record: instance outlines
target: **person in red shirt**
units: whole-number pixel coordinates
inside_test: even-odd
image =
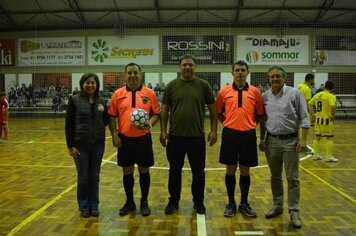
[[[158,122],[159,116],[159,106],[158,101],[153,90],[143,85],[141,81],[142,77],[141,67],[135,63],[129,63],[125,68],[125,78],[126,86],[116,90],[112,96],[108,114],[110,116],[109,125],[112,136],[113,145],[118,148],[117,157],[119,166],[123,167],[123,183],[126,195],[126,203],[120,210],[119,214],[123,216],[135,211],[136,207],[133,196],[134,176],[134,164],[138,164],[138,169],[140,176],[141,198],[140,210],[142,215],[146,216],[150,215],[151,211],[148,205],[148,196],[150,184],[150,178],[149,167],[154,166],[154,160],[150,128]],[[137,127],[132,124],[130,120],[130,116],[132,111],[137,108],[141,108],[149,114],[150,118],[147,125],[142,127]]]
[[[0,95],[0,138],[2,137],[2,133],[4,130],[5,136],[4,134],[4,139],[8,139],[8,131],[9,133],[8,126],[8,120],[9,114],[8,112],[9,104],[6,98],[6,94],[5,92],[1,92]]]
[[[256,127],[258,122],[258,118],[264,115],[262,96],[258,88],[248,84],[246,81],[249,71],[247,63],[240,60],[233,64],[232,69],[233,83],[222,88],[218,94],[216,104],[216,109],[219,119],[223,125],[219,162],[226,165],[225,183],[229,200],[224,212],[224,216],[231,217],[238,213],[234,196],[236,181],[235,173],[239,164],[240,176],[239,184],[241,193],[241,201],[239,205],[238,210],[248,216],[253,217],[257,216],[256,212],[249,206],[248,200],[248,196],[250,184],[250,177],[249,168],[258,165],[256,137]]]

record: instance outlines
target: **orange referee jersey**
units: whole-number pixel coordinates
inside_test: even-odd
[[[235,130],[242,131],[246,131],[251,130],[256,128],[257,124],[256,115],[260,116],[264,115],[264,112],[262,96],[259,89],[246,83],[245,87],[241,90],[238,90],[234,82],[232,85],[228,85],[223,87],[220,91],[217,97],[216,104],[216,110],[219,115],[225,113],[225,119],[223,122],[224,127],[227,127]]]
[[[126,86],[116,90],[112,97],[111,102],[108,110],[108,114],[114,117],[118,117],[118,132],[125,136],[130,137],[137,137],[142,136],[150,132],[150,130],[141,130],[136,128],[130,121],[130,116],[131,112],[135,109],[140,108],[144,110],[148,113],[150,117],[154,115],[159,115],[159,106],[158,101],[153,90],[145,86],[140,86],[137,90],[133,91]]]

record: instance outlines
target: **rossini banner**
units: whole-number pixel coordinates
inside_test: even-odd
[[[69,66],[84,65],[85,57],[85,37],[70,37],[68,38],[34,38],[18,39],[18,58],[19,66]]]
[[[356,37],[340,36],[317,36],[315,46],[315,53],[314,57],[316,65],[356,65]]]
[[[289,65],[305,65],[309,64],[309,36],[305,35],[287,35],[283,37],[279,37],[272,35],[246,35],[242,36],[237,36],[237,58],[246,61],[250,64],[259,65],[272,65],[276,64]]]
[[[233,43],[234,45],[233,36],[226,36],[163,36],[162,43],[162,52],[163,64],[178,64],[180,57],[184,54],[188,53],[194,55],[197,59],[198,64],[233,64],[233,52],[234,50]]]
[[[159,56],[160,52],[159,47],[159,36],[138,36],[116,37],[88,37],[88,65],[125,65],[129,63],[134,62],[141,65],[159,65]]]

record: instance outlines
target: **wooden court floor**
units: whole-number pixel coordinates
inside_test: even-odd
[[[285,199],[284,214],[274,219],[265,219],[264,214],[271,206],[271,193],[269,183],[269,171],[266,165],[264,153],[259,153],[259,167],[251,170],[251,185],[249,198],[250,204],[257,212],[258,218],[249,218],[239,214],[231,218],[224,218],[223,213],[227,199],[224,181],[225,167],[217,162],[220,140],[214,147],[207,147],[206,192],[205,204],[207,208],[207,215],[198,215],[194,212],[190,190],[191,174],[189,170],[183,171],[183,184],[182,197],[179,212],[169,216],[164,215],[164,208],[167,203],[168,193],[167,189],[168,165],[164,150],[159,143],[159,127],[154,127],[153,133],[155,157],[155,166],[151,170],[151,188],[149,198],[152,214],[148,217],[143,217],[138,213],[120,217],[117,212],[125,202],[125,195],[122,183],[122,171],[116,164],[116,150],[112,146],[108,129],[106,148],[102,167],[100,187],[100,217],[83,219],[77,210],[76,195],[76,173],[74,163],[66,150],[63,119],[14,119],[10,120],[10,136],[8,140],[1,140],[0,149],[0,235],[173,235],[338,235],[356,235],[356,182],[354,178],[356,174],[356,149],[355,144],[356,120],[340,120],[336,121],[335,157],[339,159],[338,164],[312,160],[311,156],[301,155],[300,169],[301,189],[301,216],[304,227],[295,230],[290,223]],[[140,194],[137,172],[135,172],[135,203],[139,206]],[[312,144],[313,132],[311,128],[308,143]],[[239,201],[239,188],[236,187],[236,200]],[[189,168],[187,160],[185,167]],[[217,140],[221,139],[221,133]]]

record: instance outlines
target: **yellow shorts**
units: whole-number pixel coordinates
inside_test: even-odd
[[[323,137],[333,137],[334,135],[334,122],[329,118],[316,118],[314,130],[315,135],[319,135]]]

